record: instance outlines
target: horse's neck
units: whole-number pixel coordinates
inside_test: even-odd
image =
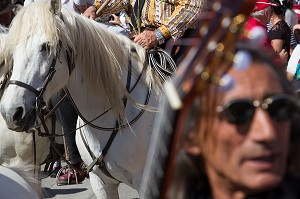
[[[105,104],[104,103],[104,98],[103,94],[100,90],[96,90],[95,88],[90,87],[86,79],[88,79],[88,75],[85,75],[86,70],[78,70],[76,69],[73,73],[67,85],[67,88],[69,91],[72,99],[76,105],[76,108],[78,108],[80,112],[86,116],[88,112],[89,113],[90,113],[94,112],[90,110],[97,110],[98,113],[105,110],[104,109],[101,105]],[[85,79],[84,81],[80,81],[78,80],[83,80],[81,79]]]
[[[102,111],[114,107],[115,114],[119,117],[123,117],[123,104],[122,99],[125,95],[129,95],[126,91],[126,84],[129,66],[131,66],[131,76],[136,77],[142,72],[145,59],[145,50],[140,46],[131,41],[128,37],[120,35],[104,30],[101,26],[86,20],[86,24],[82,24],[82,18],[78,18],[78,23],[82,31],[74,34],[87,34],[82,37],[79,35],[71,39],[82,38],[83,42],[76,42],[74,51],[80,56],[76,56],[74,61],[75,67],[67,86],[75,100],[81,112],[89,114],[90,118],[91,119]],[[91,26],[89,28],[85,26]]]

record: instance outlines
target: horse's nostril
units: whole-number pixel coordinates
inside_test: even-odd
[[[23,112],[23,108],[22,107],[18,107],[16,110],[15,114],[13,116],[13,121],[16,121],[17,122],[21,120],[22,118]]]

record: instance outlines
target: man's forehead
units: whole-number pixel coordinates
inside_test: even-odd
[[[247,70],[240,70],[233,68],[227,73],[228,78],[231,79],[231,86],[227,88],[228,89],[223,91],[225,96],[226,100],[233,98],[234,100],[237,96],[241,97],[241,96],[253,98],[262,98],[271,93],[275,93],[282,92],[282,86],[278,78],[279,78],[275,71],[266,63],[252,62]]]

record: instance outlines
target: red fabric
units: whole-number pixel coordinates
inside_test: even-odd
[[[257,1],[253,10],[253,12],[256,12],[264,9],[270,6],[276,6],[276,4],[271,3],[270,0],[257,0]]]
[[[264,29],[265,30],[265,34],[260,36],[264,39],[262,39],[263,42],[259,45],[261,45],[268,48],[272,48],[271,42],[268,37],[267,34],[267,26],[259,21],[253,17],[249,17],[249,18],[246,24],[245,25],[245,30],[246,34],[250,35],[251,34],[251,30],[255,27],[260,27]]]
[[[300,5],[298,4],[294,4],[293,7],[293,9],[297,9],[300,10]]]
[[[255,30],[256,32],[257,28],[260,28],[265,31],[260,31],[262,34],[258,36],[262,39],[259,39],[260,43],[256,43],[254,44],[262,48],[266,49],[266,53],[270,53],[273,58],[274,63],[279,66],[282,66],[282,61],[278,53],[275,53],[275,52],[267,35],[267,26],[259,21],[255,18],[250,16],[244,28],[244,34],[242,34],[242,40],[246,39],[246,40],[251,39],[251,37],[254,33],[255,37],[258,37],[257,33],[256,36],[255,34]],[[255,38],[253,42],[256,42]]]
[[[300,5],[296,4],[293,5],[293,9],[296,13],[298,18],[298,23],[300,23]]]

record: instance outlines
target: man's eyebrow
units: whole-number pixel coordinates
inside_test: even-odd
[[[265,99],[277,94],[283,93],[284,92],[277,93],[279,92],[273,92],[271,93],[270,91],[269,93],[265,93],[262,98],[263,99]]]

